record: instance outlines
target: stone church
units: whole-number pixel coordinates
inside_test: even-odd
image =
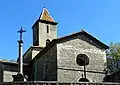
[[[33,45],[25,52],[23,56],[24,66],[24,75],[28,81],[49,81],[68,82],[79,82],[85,79],[86,80],[90,82],[102,82],[105,76],[106,75],[104,71],[105,67],[104,65],[106,61],[106,50],[109,47],[91,35],[87,32],[83,30],[79,32],[69,35],[63,37],[57,38],[57,24],[58,24],[52,17],[46,8],[43,8],[43,10],[40,16],[33,25],[32,27],[33,33]],[[1,61],[0,66],[0,77],[1,81],[12,81],[12,75],[17,73],[18,69],[18,64],[17,62],[7,61]]]

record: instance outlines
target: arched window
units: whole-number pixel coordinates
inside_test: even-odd
[[[47,45],[51,42],[50,41],[48,38],[46,41],[46,45]]]

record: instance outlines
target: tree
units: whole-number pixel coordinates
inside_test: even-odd
[[[120,43],[114,43],[116,44],[111,43],[109,48],[106,52],[107,54],[107,60],[106,67],[106,71],[108,75],[111,74],[116,73],[114,72],[120,71]]]

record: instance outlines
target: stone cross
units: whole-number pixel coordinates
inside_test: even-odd
[[[23,32],[27,32],[24,30],[23,30],[22,26],[19,32],[18,30],[18,33],[20,33],[20,40],[18,41],[19,45],[19,74],[22,74],[23,76],[23,59],[22,55],[23,43],[22,36]]]
[[[22,26],[19,32],[18,30],[17,32],[20,33],[20,41],[22,41],[22,36],[23,32],[27,32],[24,30],[23,30]]]

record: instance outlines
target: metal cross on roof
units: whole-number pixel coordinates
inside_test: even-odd
[[[18,30],[17,32],[20,33],[20,41],[22,41],[22,36],[23,32],[26,32],[26,30],[23,30],[22,26],[19,32]]]

